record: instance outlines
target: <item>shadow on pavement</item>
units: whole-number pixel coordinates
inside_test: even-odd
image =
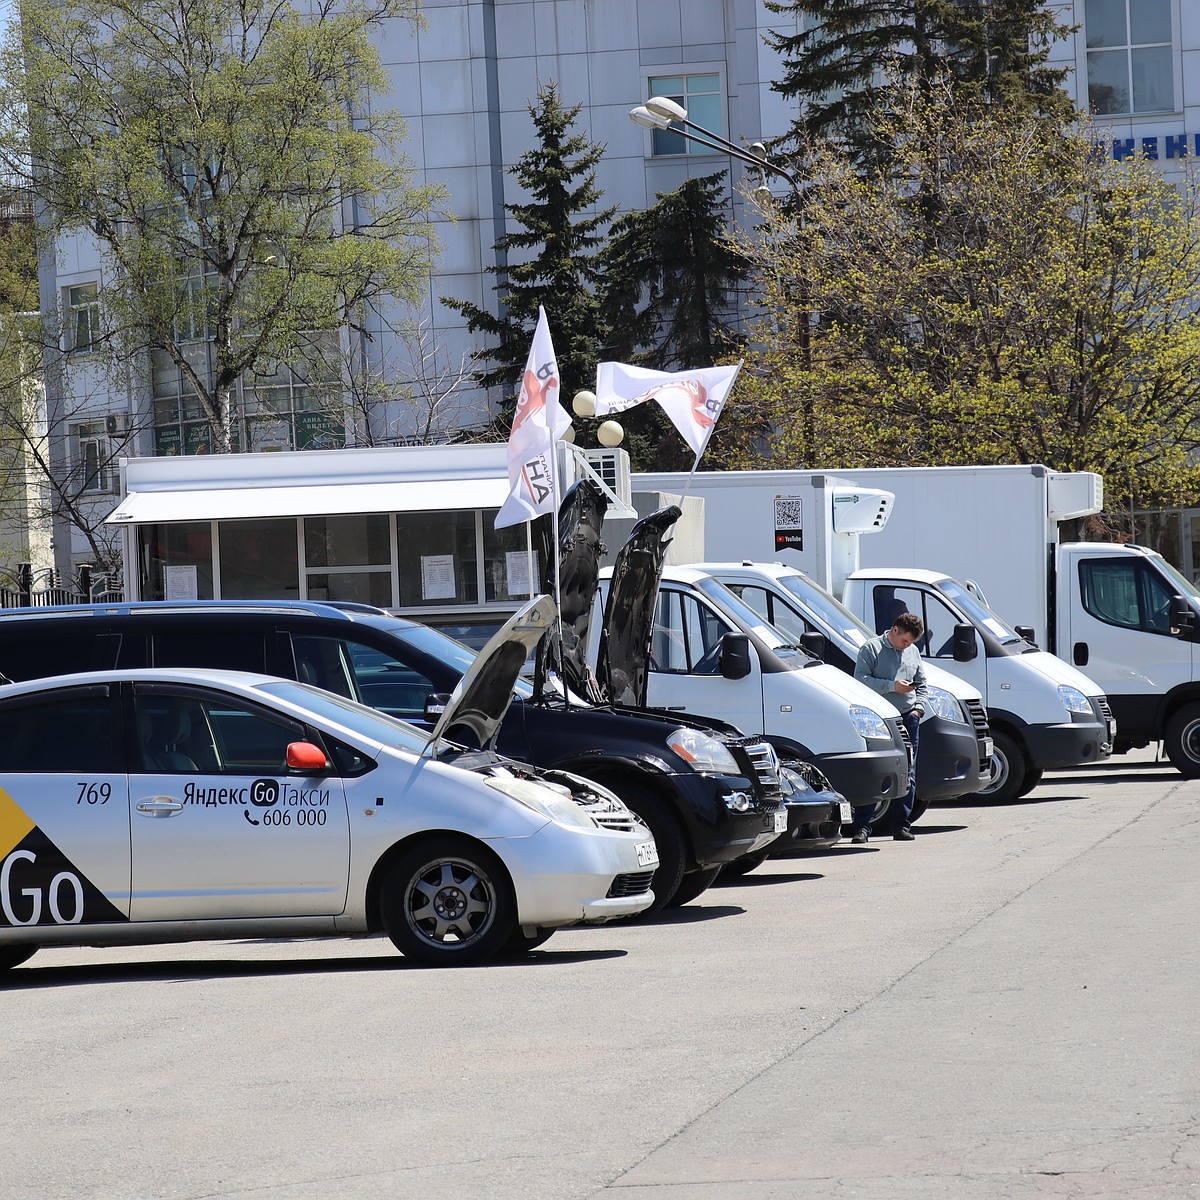
[[[116,983],[172,981],[177,982],[243,978],[264,978],[303,975],[381,973],[411,970],[466,970],[608,959],[627,955],[625,950],[563,951],[550,948],[513,956],[502,956],[474,966],[432,967],[405,959],[397,951],[395,957],[301,959],[278,962],[243,962],[226,960],[107,964],[94,966],[38,967],[34,959],[27,965],[9,970],[0,984],[0,992]]]
[[[704,901],[707,891],[695,900],[677,908],[668,908],[643,916],[628,918],[623,923],[642,925],[667,925],[688,924],[745,914],[746,910],[739,905],[727,904],[706,905]],[[619,922],[610,922],[609,926],[616,927]]]
[[[744,875],[732,876],[727,879],[719,875],[712,886],[758,886],[823,879],[824,875],[820,873],[802,873],[798,872],[778,873],[759,873],[755,871]]]

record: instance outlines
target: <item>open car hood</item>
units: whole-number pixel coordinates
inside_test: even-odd
[[[591,610],[597,589],[600,559],[607,550],[600,536],[609,500],[591,480],[582,479],[569,489],[560,506],[557,531],[559,542],[559,595],[561,634],[561,669],[566,684],[577,696],[589,695],[587,652]],[[558,657],[551,647],[557,640],[558,625],[540,647],[536,676],[539,691],[546,667]],[[542,591],[553,595],[555,566],[551,547],[544,545],[541,551]]]
[[[519,610],[491,637],[457,685],[430,736],[428,747],[443,737],[480,749],[489,748],[514,697],[514,686],[526,660],[554,623],[557,609],[553,597],[542,595],[531,600]]]
[[[614,705],[644,707],[646,702],[648,664],[653,618],[666,550],[670,543],[673,528],[681,513],[679,506],[669,505],[638,521],[628,540],[616,557],[604,613],[603,630],[598,653],[597,677]]]

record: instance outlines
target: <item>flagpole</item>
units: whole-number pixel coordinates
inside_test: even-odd
[[[559,509],[561,502],[559,493],[558,442],[554,441],[550,455],[551,485],[553,500],[551,531],[553,546],[553,579],[559,652],[558,672],[563,690],[565,707],[570,708],[569,688],[564,665],[564,652],[563,631],[561,615],[561,559],[559,529]]]

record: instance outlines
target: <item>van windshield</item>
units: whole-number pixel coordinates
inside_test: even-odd
[[[1011,627],[997,616],[971,592],[956,580],[946,578],[938,581],[935,585],[938,591],[954,604],[968,621],[980,629],[986,630],[999,640],[1000,644],[1011,644],[1020,643],[1024,641]]]
[[[815,621],[824,625],[826,634],[839,637],[857,649],[874,635],[867,625],[860,620],[831,595],[803,576],[781,576],[778,581],[788,593],[801,601],[804,610],[812,614]]]

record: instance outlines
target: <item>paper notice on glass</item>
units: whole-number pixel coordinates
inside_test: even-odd
[[[456,599],[454,555],[422,555],[422,597],[426,600]]]
[[[529,560],[529,553],[524,550],[506,552],[506,578],[507,594],[512,597],[524,597],[532,595],[530,579]]]
[[[165,569],[165,599],[185,601],[198,599],[198,580],[197,567],[193,565],[167,565]]]

